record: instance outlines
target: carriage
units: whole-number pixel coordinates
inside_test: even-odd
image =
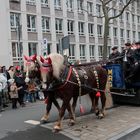
[[[30,72],[32,74],[38,72],[38,70],[41,75],[42,79],[42,87],[48,92],[50,96],[48,106],[50,106],[45,115],[46,116],[42,118],[47,120],[48,118],[52,102],[55,103],[55,100],[54,95],[58,95],[62,100],[62,104],[61,109],[58,105],[57,108],[59,112],[59,118],[57,123],[54,127],[55,130],[60,130],[61,128],[61,122],[65,113],[66,108],[67,109],[69,113],[70,117],[70,123],[72,126],[75,122],[75,118],[74,114],[77,101],[78,97],[80,98],[83,95],[88,94],[91,100],[92,106],[98,118],[102,118],[104,117],[105,105],[107,96],[106,93],[107,93],[109,88],[107,87],[110,87],[114,102],[126,102],[140,104],[139,97],[139,92],[140,87],[139,82],[127,85],[124,80],[123,71],[121,65],[117,64],[103,65],[98,62],[93,63],[89,63],[77,65],[67,65],[64,60],[64,58],[62,55],[54,53],[55,54],[51,54],[46,58],[40,57],[40,59],[38,59],[37,63],[34,61],[35,57],[28,58],[24,58],[27,60],[27,68],[28,72],[26,74],[26,78],[28,78]],[[102,108],[98,109],[98,102],[100,96],[101,100]],[[70,103],[71,99],[73,99],[73,104]],[[35,74],[36,78],[37,74]]]
[[[123,66],[119,64],[112,64],[110,65],[106,65],[105,68],[107,69],[108,73],[109,80],[110,84],[110,93],[112,94],[113,102],[116,103],[121,103],[125,104],[126,103],[131,104],[140,105],[140,78],[139,74],[135,76],[137,77],[136,78],[133,82],[127,83],[125,80],[123,72],[125,70],[121,67]]]

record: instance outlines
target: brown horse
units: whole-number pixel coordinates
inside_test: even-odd
[[[62,106],[59,113],[59,118],[57,123],[54,127],[55,130],[60,130],[61,128],[61,123],[63,116],[64,118],[65,111],[67,108],[70,114],[70,117],[73,123],[75,121],[75,117],[73,112],[75,112],[75,109],[78,96],[79,97],[88,93],[92,101],[93,108],[94,108],[96,113],[100,118],[104,117],[104,113],[105,107],[106,97],[104,91],[106,86],[107,78],[107,71],[100,66],[97,66],[89,65],[77,67],[66,66],[64,63],[64,58],[61,54],[53,53],[55,54],[50,54],[45,60],[41,60],[39,63],[42,70],[41,75],[42,75],[43,83],[47,86],[51,84],[52,85],[51,87],[52,89],[57,91],[57,96],[59,96],[62,100]],[[98,106],[99,92],[96,91],[100,91],[101,101],[102,105],[102,109],[100,110],[99,111]],[[62,75],[66,75],[65,74],[66,69],[69,69],[68,76],[64,80]],[[73,97],[73,103],[72,108],[70,102],[70,101]],[[63,84],[59,84],[58,80],[59,81],[64,81],[64,83]]]
[[[34,55],[29,57],[25,56],[24,55],[25,62],[24,66],[24,70],[26,73],[26,77],[25,81],[29,86],[29,81],[37,82],[37,84],[40,84],[42,81],[40,67],[37,61],[36,56],[37,55]],[[53,102],[54,104],[58,110],[59,112],[60,108],[60,107],[54,95],[54,92],[50,91],[47,91],[47,87],[44,87],[44,83],[43,86],[42,90],[44,94],[45,98],[46,100],[47,98],[47,102],[48,102],[46,106],[46,113],[42,116],[41,121],[41,123],[45,123],[47,122],[49,118],[49,115],[51,108]]]

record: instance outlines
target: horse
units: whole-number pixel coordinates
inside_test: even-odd
[[[72,66],[68,66],[64,64],[64,57],[61,55],[57,53],[50,53],[52,54],[48,55],[46,59],[42,59],[38,60],[41,68],[42,69],[41,74],[43,80],[43,84],[47,87],[51,84],[51,89],[58,92],[54,92],[62,99],[62,105],[59,112],[59,117],[58,121],[54,127],[54,130],[58,131],[62,129],[61,123],[65,113],[65,110],[68,109],[72,122],[75,122],[75,118],[74,114],[77,101],[78,97],[80,98],[83,95],[87,94],[90,96],[92,103],[94,109],[96,114],[99,118],[103,118],[104,116],[105,107],[106,99],[105,91],[107,80],[107,72],[103,67],[96,65],[97,66],[92,65],[88,65],[84,66],[84,65],[77,67]],[[98,107],[98,102],[99,96],[101,97],[102,108],[101,111]],[[63,79],[62,75],[66,75],[65,74],[68,68],[68,73],[66,79]],[[73,97],[73,103],[72,108],[70,102],[70,101]],[[58,83],[62,83],[58,81],[64,81],[62,85]]]
[[[25,62],[24,66],[24,70],[26,73],[26,75],[25,82],[29,84],[30,79],[31,80],[35,82],[37,82],[37,84],[40,84],[42,80],[41,75],[40,67],[37,61],[37,56],[35,55],[33,55],[29,57],[25,56],[24,57]],[[59,112],[60,108],[60,107],[56,99],[53,95],[54,95],[54,93],[50,91],[47,91],[47,89],[43,87],[42,90],[44,94],[45,98],[47,101],[46,109],[46,113],[41,117],[41,123],[45,123],[47,122],[49,118],[49,115],[51,108],[53,102]]]

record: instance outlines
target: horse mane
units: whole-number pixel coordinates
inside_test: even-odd
[[[52,53],[47,57],[50,57],[52,62],[53,74],[54,77],[58,79],[60,78],[60,75],[61,71],[64,67],[64,57],[61,55],[57,53]]]

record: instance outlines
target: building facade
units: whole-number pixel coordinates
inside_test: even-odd
[[[91,61],[98,60],[102,57],[103,41],[103,29],[104,19],[95,17],[102,14],[102,9],[101,5],[100,0],[0,0],[0,32],[1,30],[0,39],[1,44],[0,59],[0,65],[17,65],[23,61],[23,55],[29,56],[35,54],[39,55],[43,55],[48,54],[52,52],[59,52],[59,42],[63,37],[68,35],[70,40],[70,49],[66,51],[71,61],[74,61],[78,59],[84,62],[87,61],[87,62]],[[111,47],[117,46],[121,52],[124,43],[129,41],[131,42],[140,40],[140,7],[139,3],[134,2],[124,11],[123,15],[118,18],[113,20],[109,26],[108,45],[108,54],[110,53]],[[122,7],[122,4],[127,0],[120,0],[113,8],[110,13],[112,15],[116,15]],[[113,7],[113,1],[109,6],[109,7]]]

